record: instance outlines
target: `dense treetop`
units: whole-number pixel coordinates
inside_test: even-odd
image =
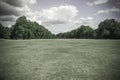
[[[36,22],[32,22],[28,20],[27,20],[25,16],[21,16],[23,17],[19,17],[16,21],[16,22],[11,28],[5,27],[1,24],[0,25],[0,38],[3,39],[42,39],[59,38],[68,38],[85,39],[90,39],[94,38],[101,39],[120,39],[120,22],[118,22],[114,19],[107,19],[102,22],[99,23],[101,24],[99,24],[97,29],[93,29],[89,26],[85,26],[83,25],[78,28],[68,32],[62,33],[56,34],[58,35],[53,34],[47,29],[41,25],[40,25]]]
[[[37,39],[50,38],[54,38],[54,34],[53,34],[41,25],[37,24],[39,23],[28,21],[30,20],[27,20],[25,16],[21,16],[23,17],[18,18],[16,21],[15,25],[12,26],[11,36],[9,36],[13,39]]]

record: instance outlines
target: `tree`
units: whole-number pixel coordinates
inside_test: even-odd
[[[64,39],[73,38],[79,39],[81,38],[86,39],[90,38],[91,40],[91,38],[106,39],[120,39],[120,22],[118,22],[114,19],[107,19],[99,23],[98,28],[94,30],[89,26],[85,26],[83,25],[76,29],[66,32],[57,34],[58,35],[52,34],[48,29],[47,30],[44,26],[40,25],[36,22],[32,22],[28,20],[27,20],[25,16],[21,16],[23,17],[19,17],[16,21],[16,22],[11,28],[5,27],[1,24],[0,25],[0,38],[7,39],[9,38],[14,39],[48,39],[53,38],[51,39],[56,38],[66,38]]]
[[[81,38],[93,38],[93,36],[94,30],[88,26],[81,26],[80,30],[81,28]]]
[[[69,32],[61,33],[57,35],[60,39],[60,37],[63,38],[94,38],[94,30],[88,26],[86,26],[82,25],[82,26]]]
[[[106,39],[107,38],[109,38],[110,32],[109,30],[103,29],[102,36],[102,37]]]
[[[11,32],[10,28],[6,27],[4,27],[1,23],[0,25],[0,38],[3,39],[9,39],[11,34],[11,33],[10,30]]]
[[[14,26],[13,24],[13,29],[11,34],[11,38],[14,39],[39,39],[48,38],[52,38],[55,36],[53,34],[41,25],[37,24],[39,23],[28,21],[25,16],[23,16],[21,17],[16,20],[16,24]]]
[[[120,35],[119,37],[120,33],[119,34],[120,30],[120,23],[116,21],[114,20],[116,19],[108,19],[106,20],[105,20],[99,24],[97,31],[97,37],[100,38],[105,38],[118,39],[119,38],[120,40]]]

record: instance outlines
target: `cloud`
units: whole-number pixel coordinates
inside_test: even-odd
[[[36,3],[36,0],[1,0],[0,3],[0,11],[1,9],[0,15],[13,15],[18,16],[24,14],[23,12],[25,12],[29,10],[28,4],[32,4]]]
[[[109,0],[96,0],[93,2],[87,2],[87,5],[90,6],[99,5],[107,3]]]
[[[33,16],[34,16],[34,20],[38,22],[42,23],[43,27],[44,26],[51,31],[56,34],[62,32],[64,32],[72,30],[79,27],[81,25],[92,25],[93,17],[82,17],[78,19],[76,19],[78,11],[76,7],[71,5],[60,5],[62,6],[47,8],[49,9],[44,9],[41,11],[36,11],[28,14],[28,16],[32,21]]]
[[[78,19],[75,18],[68,22],[64,23],[63,22],[59,24],[57,23],[56,25],[55,23],[50,25],[51,24],[45,24],[47,25],[44,24],[45,27],[51,31],[56,34],[63,32],[65,32],[70,31],[79,27],[82,25],[84,25],[89,26],[87,25],[92,26],[93,18],[91,17],[82,17]]]
[[[93,17],[81,17],[80,20],[82,25],[91,25],[93,20]]]
[[[10,16],[0,16],[0,21],[14,21],[18,18],[17,17],[12,15]]]
[[[17,8],[8,4],[4,2],[0,2],[0,7],[1,13],[0,11],[0,16],[3,15],[19,15]]]
[[[0,2],[5,3],[12,6],[17,7],[22,7],[27,4],[34,4],[38,1],[36,0],[1,0]]]
[[[74,28],[73,24],[74,26],[74,20],[77,15],[78,11],[76,7],[72,5],[60,5],[62,6],[47,8],[49,9],[44,9],[41,11],[37,12],[34,14],[31,15],[37,15],[40,17],[36,17],[37,22],[38,21],[41,20],[42,25],[43,25],[48,29],[54,33],[56,34],[56,33],[68,31],[73,29]]]
[[[28,18],[29,20],[38,22],[38,23],[43,25],[54,33],[57,33],[67,31],[74,29],[74,25],[76,24],[74,21],[74,19],[77,15],[78,11],[76,7],[72,5],[62,5],[57,7],[53,7],[46,9],[44,9],[40,11],[35,11],[33,12],[27,4],[24,4],[27,2],[22,3],[24,2],[20,2],[21,5],[17,5],[17,1],[16,3],[14,2],[16,4],[12,4],[7,2],[4,2],[0,3],[0,5],[1,3],[3,7],[0,7],[3,11],[2,12],[4,13],[0,13],[0,21],[3,25],[7,26],[11,26],[10,25],[15,23],[15,21],[18,17],[23,15],[27,16],[27,20]],[[30,4],[35,4],[36,2],[36,0],[31,1],[33,0],[31,0]]]
[[[38,1],[36,0],[0,0],[0,22],[4,24],[6,23],[6,24],[11,22],[12,25],[13,21],[17,20],[15,19],[23,15],[25,15],[29,13],[32,13],[31,9],[27,6],[30,4],[34,4]]]
[[[22,7],[23,5],[22,0],[3,0],[1,1],[9,5],[16,7]]]
[[[78,11],[76,7],[71,5],[62,5],[58,7],[53,7],[46,9],[41,10],[43,11],[35,11],[33,12],[28,6],[28,4],[34,4],[38,1],[36,0],[11,0],[13,1],[7,0],[1,0],[0,3],[0,8],[1,12],[0,15],[0,19],[2,22],[8,20],[6,21],[11,21],[11,22],[17,18],[15,17],[19,17],[23,15],[27,16],[28,19],[32,21],[37,21],[38,23],[49,24],[64,24],[68,22],[76,16]],[[14,19],[13,17],[14,15]]]
[[[32,4],[34,4],[38,1],[36,0],[30,0],[31,5]]]
[[[54,24],[65,24],[69,22],[65,21],[67,22],[63,21],[57,21],[59,20],[56,21],[52,20],[54,21],[50,20],[52,21],[44,21],[43,24],[49,24],[47,25]]]
[[[66,5],[64,6],[62,5],[58,7],[52,7],[48,9],[43,9],[41,15],[41,17],[44,21],[45,19],[45,23],[47,21],[53,23],[51,24],[55,23],[56,25],[56,23],[60,24],[61,23],[68,22],[76,16],[77,16],[77,13],[78,11],[76,7],[71,5]]]
[[[37,23],[41,24],[47,28],[54,33],[65,32],[65,31],[69,31],[78,27],[81,25],[87,25],[91,24],[93,18],[91,17],[81,17],[80,19],[76,19],[77,15],[78,17],[78,12],[79,12],[76,6],[70,5],[62,5],[57,7],[53,7],[45,9],[43,9],[39,11],[35,11],[33,12],[29,6],[30,4],[34,4],[38,1],[36,0],[10,0],[12,1],[8,0],[1,0],[0,3],[0,11],[1,9],[0,18],[0,22],[5,26],[9,26],[15,23],[15,20],[19,17],[23,15],[25,15],[29,20],[39,22]]]
[[[100,10],[96,13],[95,14],[95,15],[102,14],[108,14],[114,12],[120,12],[120,9],[119,8],[113,7],[114,8],[104,10]]]
[[[0,23],[6,27],[11,27],[12,24],[15,24],[15,21],[0,21]]]
[[[33,20],[32,17],[33,19],[33,15],[34,16],[34,20],[38,22],[41,23],[42,23],[42,25],[46,27],[48,29],[54,33],[64,32],[67,31],[72,30],[74,26],[71,26],[74,24],[74,20],[77,15],[78,11],[76,7],[71,5],[60,5],[62,6],[47,8],[49,9],[44,9],[40,11],[36,11],[28,14],[27,17],[28,15],[29,19]]]

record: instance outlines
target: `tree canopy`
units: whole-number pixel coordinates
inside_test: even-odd
[[[67,39],[68,38],[85,39],[90,39],[94,38],[99,39],[120,39],[120,22],[118,22],[114,19],[107,19],[103,21],[99,24],[97,29],[93,29],[89,26],[85,26],[83,25],[78,28],[67,32],[61,33],[60,33],[56,35],[52,33],[47,29],[44,26],[40,25],[36,22],[32,22],[28,20],[27,20],[25,16],[21,16],[23,17],[19,17],[16,21],[16,22],[11,28],[5,27],[1,24],[0,25],[0,39],[48,39],[59,38],[63,38]]]
[[[0,25],[0,39],[9,39],[11,34],[11,29],[7,27],[4,27],[1,23]]]
[[[69,32],[61,33],[57,35],[59,38],[93,38],[94,31],[91,27],[82,25],[82,26]]]
[[[16,20],[16,24],[12,26],[13,28],[11,35],[11,38],[14,39],[40,39],[49,38],[53,38],[54,36],[54,34],[53,34],[41,25],[37,24],[39,23],[28,21],[25,16],[23,16],[21,17]]]
[[[97,33],[97,37],[100,38],[105,38],[116,39],[120,39],[120,23],[116,21],[114,20],[116,19],[108,19],[102,22],[98,25]]]

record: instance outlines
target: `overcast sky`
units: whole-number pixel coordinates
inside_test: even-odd
[[[14,24],[16,19],[21,16],[23,15],[28,16],[26,17],[32,21],[35,21],[43,25],[53,33],[57,33],[69,31],[73,29],[75,29],[81,25],[89,25],[93,28],[97,28],[98,25],[100,21],[102,21],[106,19],[110,19],[113,18],[117,20],[118,21],[120,21],[120,0],[0,0],[0,24],[1,22],[4,26],[8,26],[9,27]]]

